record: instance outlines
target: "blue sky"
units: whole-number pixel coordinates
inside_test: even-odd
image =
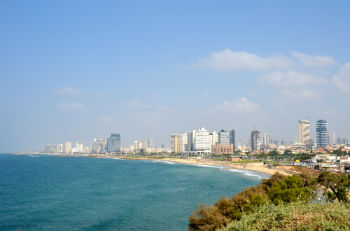
[[[349,54],[349,1],[269,1],[123,1],[0,1],[0,98],[0,152],[9,152],[39,150],[47,143],[60,143],[80,140],[87,144],[95,137],[107,138],[111,132],[122,134],[122,145],[128,145],[134,140],[144,140],[151,136],[156,144],[169,144],[170,134],[198,128],[203,126],[210,130],[236,129],[237,141],[248,139],[250,131],[256,126],[261,132],[271,132],[274,139],[289,141],[294,141],[297,134],[297,119],[310,119],[312,133],[317,119],[327,119],[330,130],[340,137],[349,137],[349,77],[350,73]]]

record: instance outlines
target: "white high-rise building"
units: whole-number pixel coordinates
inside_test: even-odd
[[[180,149],[182,153],[187,152],[185,151],[190,151],[188,143],[188,133],[186,132],[187,133],[183,133],[181,136],[181,140]]]
[[[308,120],[300,120],[298,121],[299,137],[299,144],[303,145],[307,148],[310,148],[311,144],[310,135],[310,124]]]
[[[182,135],[180,134],[173,134],[175,135],[171,135],[171,152],[173,153],[177,153],[175,154],[181,153],[181,147]]]
[[[84,148],[83,144],[79,141],[77,142],[76,143],[75,148],[75,152],[78,153],[83,153],[84,152]]]
[[[269,133],[265,132],[264,134],[263,132],[262,140],[262,144],[265,146],[270,146],[272,142],[271,139],[271,133]]]
[[[219,137],[217,132],[215,131],[213,131],[213,132],[209,134],[211,143],[212,147],[213,146],[219,143]]]
[[[194,142],[194,150],[198,152],[209,153],[211,152],[211,143],[209,135],[209,133],[205,128],[201,128],[195,131]]]
[[[133,146],[134,152],[138,153],[136,152],[140,152],[141,149],[144,148],[145,144],[144,146],[143,142],[139,141],[135,141],[133,142]]]
[[[62,144],[58,144],[57,146],[57,150],[56,148],[57,152],[62,153],[64,152],[64,145]]]
[[[153,139],[152,138],[148,138],[147,141],[147,148],[152,148],[153,146]]]
[[[329,144],[331,145],[335,145],[336,143],[336,135],[334,131],[329,131]]]
[[[72,143],[70,141],[66,141],[65,144],[64,151],[67,155],[68,154],[72,153]]]

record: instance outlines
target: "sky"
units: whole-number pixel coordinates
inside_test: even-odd
[[[293,0],[281,1],[277,0],[205,1],[201,0],[154,1],[150,0],[92,1],[37,1],[1,0],[0,8],[0,152],[41,151],[47,143],[81,142],[89,145],[94,137],[107,138],[112,133],[121,133],[122,146],[130,145],[135,139],[143,141],[151,137],[156,145],[170,145],[170,135],[204,127],[209,130],[236,129],[236,142],[247,140],[255,126],[260,132],[271,132],[273,139],[294,142],[297,136],[297,123],[301,118],[310,120],[312,137],[317,119],[327,119],[329,130],[335,132],[337,137],[349,137],[350,132],[349,113],[350,66],[349,59],[349,0]]]

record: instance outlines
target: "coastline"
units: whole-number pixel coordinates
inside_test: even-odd
[[[175,158],[156,158],[138,157],[134,157],[120,156],[115,159],[141,160],[154,160],[162,162],[171,162],[180,164],[184,164],[202,166],[217,166],[224,167],[228,169],[244,170],[263,173],[263,174],[272,175],[276,173],[279,173],[283,175],[291,175],[291,173],[286,171],[287,170],[276,168],[269,168],[262,163],[264,162],[248,163],[234,163],[227,161],[218,161],[206,159],[197,159],[191,158],[187,159]],[[109,157],[112,158],[114,157]]]
[[[170,162],[172,163],[183,164],[201,166],[212,166],[223,167],[228,169],[237,170],[243,170],[256,172],[265,174],[270,175],[277,173],[284,175],[290,175],[294,172],[288,170],[274,167],[273,168],[269,168],[261,162],[257,162],[245,163],[246,162],[238,163],[233,163],[229,161],[219,161],[207,159],[188,158],[188,159],[179,158],[159,157],[151,157],[119,156],[113,156],[94,154],[72,154],[66,155],[68,154],[54,153],[11,153],[17,155],[50,155],[60,157],[90,157],[99,158],[114,159],[137,160],[146,160],[164,162]]]

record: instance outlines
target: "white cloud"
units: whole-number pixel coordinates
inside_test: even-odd
[[[237,71],[241,70],[262,71],[267,71],[272,69],[281,68],[286,68],[291,66],[292,64],[291,60],[283,56],[262,57],[255,54],[242,51],[232,51],[228,49],[224,49],[226,50],[211,53],[208,58],[200,58],[194,67],[204,68],[208,68],[213,69],[219,71]]]
[[[331,66],[336,64],[336,62],[332,57],[328,56],[311,56],[303,53],[297,52],[292,52],[292,57],[296,59],[305,66],[313,68],[314,67],[326,67]]]
[[[54,91],[54,94],[59,95],[67,95],[76,96],[81,94],[81,91],[75,89],[69,86],[65,87],[61,89],[58,89]]]
[[[282,88],[301,87],[310,84],[324,84],[328,83],[326,78],[316,76],[312,74],[297,71],[293,70],[289,70],[287,71],[276,71],[262,76],[258,81],[263,82],[273,86],[277,88]]]
[[[234,51],[227,49],[211,53],[208,57],[199,58],[195,64],[190,67],[197,68],[207,68],[212,69],[218,71],[259,71],[257,72],[274,71],[288,69],[294,69],[307,68],[311,69],[334,66],[336,62],[332,57],[328,56],[313,56],[309,55],[299,52],[291,52],[291,55],[284,55],[264,57],[256,54],[243,51]]]
[[[276,89],[279,92],[286,97],[290,99],[294,99],[313,100],[317,99],[321,95],[314,90],[315,86],[325,86],[328,82],[327,78],[317,76],[313,74],[309,73],[302,72],[294,70],[288,70],[284,71],[277,71],[264,75],[257,80],[260,82],[269,85]]]
[[[99,121],[103,123],[110,124],[117,122],[113,119],[113,118],[108,116],[104,116],[104,117],[99,118]]]
[[[281,91],[283,95],[290,99],[301,100],[315,100],[319,98],[319,95],[315,90],[311,89],[282,89]]]
[[[349,79],[350,77],[350,62],[346,63],[345,63],[336,74],[332,77],[332,81],[339,90],[344,93],[349,93],[350,83]]]
[[[83,104],[75,102],[73,103],[61,102],[57,105],[60,109],[65,110],[75,111],[84,110],[85,108],[85,106]]]
[[[260,107],[255,103],[244,97],[242,97],[234,101],[224,101],[223,103],[216,105],[216,109],[220,111],[227,112],[235,114],[247,114],[260,112],[262,111]]]

